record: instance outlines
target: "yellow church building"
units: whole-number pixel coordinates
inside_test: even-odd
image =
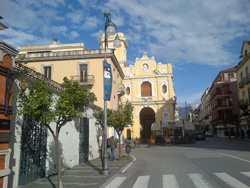
[[[123,33],[119,33],[119,37],[121,40],[122,46],[114,51],[115,55],[123,71],[124,77],[122,81],[125,88],[125,95],[122,96],[122,103],[131,102],[134,107],[134,114],[133,118],[134,122],[134,125],[124,131],[124,138],[130,139],[134,139],[139,138],[142,140],[146,140],[153,136],[151,132],[151,127],[154,122],[171,121],[178,120],[178,116],[175,93],[173,85],[174,77],[171,63],[156,63],[155,57],[148,57],[145,51],[142,58],[136,58],[134,65],[127,65],[127,49],[129,46],[127,39]],[[112,50],[112,44],[115,38],[111,36],[108,40],[109,46]],[[99,42],[102,48],[104,48],[104,36],[103,34]],[[167,132],[163,134],[172,134]],[[156,135],[160,134],[159,130]]]
[[[123,83],[125,87],[125,94],[123,98],[123,102],[127,101],[131,102],[134,107],[134,124],[131,128],[127,130],[127,137],[135,138],[148,139],[151,137],[151,127],[154,122],[167,121],[171,120],[175,120],[175,110],[176,100],[173,85],[174,76],[172,70],[172,66],[170,63],[164,64],[160,63],[156,63],[155,58],[147,56],[145,51],[142,58],[136,58],[135,65],[131,65],[127,67],[122,67],[125,76],[123,80]]]

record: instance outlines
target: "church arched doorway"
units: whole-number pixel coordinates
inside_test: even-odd
[[[150,139],[151,133],[151,126],[155,121],[155,113],[153,109],[149,107],[146,107],[142,109],[140,113],[140,123],[142,127],[141,134],[141,139],[144,140]]]

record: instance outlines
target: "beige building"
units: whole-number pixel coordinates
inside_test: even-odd
[[[19,53],[15,61],[20,64],[24,64],[30,68],[35,70],[48,78],[50,78],[58,83],[62,83],[64,77],[75,80],[79,81],[80,84],[84,86],[88,86],[92,92],[94,92],[97,97],[96,105],[102,108],[104,107],[103,82],[103,62],[105,55],[104,49],[92,50],[88,50],[84,44],[85,43],[80,43],[58,44],[55,37],[53,44],[45,45],[29,46],[25,46],[19,47]],[[112,49],[107,49],[106,54],[107,62],[111,65],[111,69],[113,80],[111,97],[110,101],[107,101],[107,108],[112,109],[116,109],[119,101],[121,101],[121,96],[124,95],[124,87],[122,83],[124,76],[123,72],[119,64],[115,54],[115,52],[110,43],[109,47]],[[113,129],[109,129],[107,137],[115,134]],[[111,38],[109,41],[113,39]]]
[[[48,45],[28,46],[19,47],[19,54],[16,59],[17,62],[22,63],[31,68],[51,79],[59,83],[62,83],[64,77],[68,77],[70,79],[77,80],[82,85],[86,85],[96,94],[97,98],[97,102],[95,102],[96,105],[102,107],[104,106],[103,94],[103,69],[104,51],[103,49],[97,50],[88,50],[84,44],[85,43],[58,44],[55,38],[53,44]],[[113,83],[111,98],[110,103],[108,100],[108,108],[115,109],[121,96],[124,92],[122,85],[122,80],[124,75],[120,67],[116,57],[112,50],[108,49],[106,54],[107,56],[107,62],[111,64],[112,73],[113,77]]]

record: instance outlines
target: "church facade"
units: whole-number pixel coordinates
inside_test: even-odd
[[[174,75],[172,71],[172,67],[171,63],[164,64],[160,63],[156,63],[155,57],[148,57],[145,51],[142,58],[136,58],[134,65],[126,66],[122,67],[125,76],[123,80],[123,83],[125,87],[125,94],[123,97],[124,104],[126,101],[131,102],[134,107],[134,125],[130,128],[125,131],[125,138],[132,139],[140,138],[142,140],[146,140],[152,137],[151,128],[152,124],[156,122],[172,120],[176,120],[176,99],[173,84],[174,79]],[[160,132],[156,134],[161,134]]]

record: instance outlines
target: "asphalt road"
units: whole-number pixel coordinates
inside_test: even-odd
[[[101,187],[104,188],[159,188],[224,188],[250,188],[250,144],[235,140],[222,139],[214,137],[212,138],[208,138],[207,141],[200,141],[193,144],[168,146],[157,146],[153,148],[142,147],[133,149],[131,154],[136,159],[131,164],[120,173],[114,176]]]

